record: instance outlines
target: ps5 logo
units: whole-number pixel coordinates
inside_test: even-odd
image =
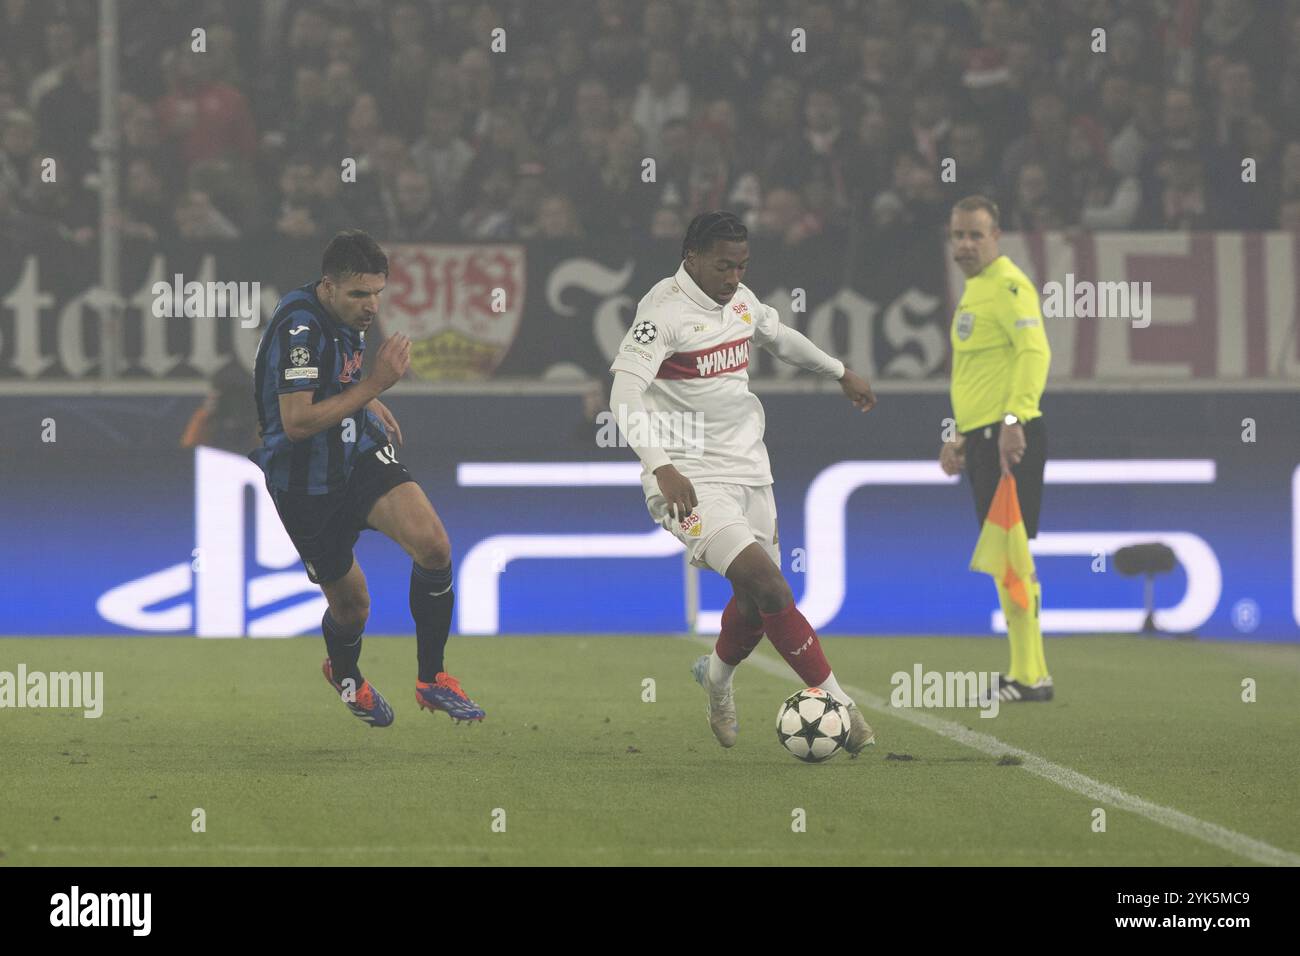
[[[814,628],[827,627],[842,610],[847,594],[849,549],[846,532],[849,497],[862,488],[881,486],[953,485],[959,480],[945,475],[932,461],[844,461],[823,469],[809,485],[805,499],[806,586],[798,606]],[[458,608],[460,633],[493,634],[499,631],[500,577],[509,561],[526,558],[564,559],[665,557],[681,554],[681,545],[658,528],[646,534],[512,534],[491,536],[476,543],[461,561]],[[1089,555],[1144,541],[1160,541],[1172,548],[1187,576],[1186,592],[1178,604],[1156,610],[1157,625],[1169,631],[1192,631],[1204,624],[1216,610],[1223,589],[1220,564],[1212,548],[1203,538],[1187,531],[1152,530],[1041,532],[1030,546],[1035,555]],[[600,485],[640,486],[640,464],[564,462],[560,463],[464,463],[458,467],[458,483],[463,486],[579,488]],[[1048,484],[1214,484],[1216,473],[1213,460],[1067,460],[1048,462],[1045,479]],[[1052,632],[1137,631],[1145,614],[1141,608],[1048,609],[1042,612],[1043,629]],[[718,633],[721,612],[699,610],[695,621],[699,632]],[[1007,630],[1000,610],[989,619],[993,631]],[[1300,473],[1296,470],[1295,506],[1300,516]],[[1300,530],[1296,531],[1296,555],[1300,563]],[[1295,585],[1300,595],[1300,564]],[[1296,616],[1300,622],[1300,601],[1297,597]]]
[[[113,588],[100,597],[95,608],[105,620],[136,632],[190,632],[202,637],[283,637],[316,629],[326,606],[324,597],[299,566],[299,558],[276,513],[259,468],[243,456],[201,446],[195,451],[195,560],[181,562]],[[253,556],[258,566],[277,570],[246,579],[245,500],[249,488],[254,492]],[[256,616],[256,611],[300,594],[303,599],[285,608]],[[191,600],[152,610],[153,606],[188,596]]]

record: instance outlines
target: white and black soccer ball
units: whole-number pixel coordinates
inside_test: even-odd
[[[642,345],[647,345],[652,343],[657,337],[657,329],[654,323],[648,320],[643,320],[632,327],[632,336],[635,341]]]
[[[849,737],[850,725],[848,710],[828,693],[820,688],[807,688],[788,697],[781,706],[777,721],[777,737],[784,748],[797,758],[806,762],[822,762],[832,757],[844,747]]]

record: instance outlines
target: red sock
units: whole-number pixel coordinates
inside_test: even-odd
[[[719,658],[728,665],[735,666],[747,658],[761,640],[764,632],[762,625],[751,626],[741,612],[734,594],[722,612],[720,635],[714,648]]]
[[[795,604],[791,604],[779,612],[762,614],[764,629],[771,642],[808,687],[819,686],[831,673],[831,668],[826,659],[814,630]]]

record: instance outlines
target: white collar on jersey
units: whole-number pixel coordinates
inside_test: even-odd
[[[679,286],[694,303],[700,307],[707,310],[721,311],[724,307],[701,290],[698,285],[685,269],[685,261],[683,260],[675,276],[675,280]]]

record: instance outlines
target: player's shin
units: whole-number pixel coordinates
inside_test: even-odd
[[[720,633],[709,663],[709,680],[718,686],[729,682],[735,669],[754,649],[761,640],[764,632],[762,624],[753,624],[744,615],[734,594],[722,612]]]
[[[809,687],[822,687],[831,679],[831,669],[814,630],[793,602],[781,611],[762,614],[763,627],[771,642],[786,661]],[[829,692],[838,697],[830,687],[825,687]]]
[[[427,569],[413,562],[410,583],[410,609],[416,628],[418,667],[418,680],[427,683],[435,681],[438,673],[444,671],[444,654],[450,628],[454,603],[454,592],[452,588],[452,568],[450,563],[443,569]]]
[[[331,665],[333,680],[338,683],[350,678],[355,682],[355,686],[360,687],[362,680],[358,665],[362,644],[362,630],[352,631],[338,624],[327,608],[322,619],[322,629]]]

